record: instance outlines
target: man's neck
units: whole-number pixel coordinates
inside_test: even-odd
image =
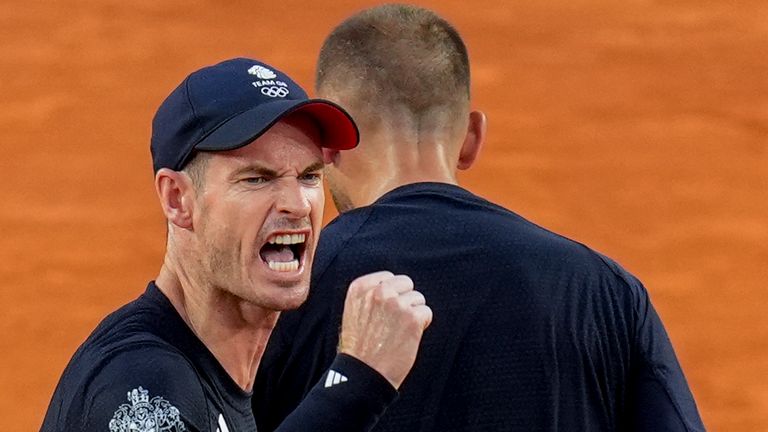
[[[370,205],[385,194],[399,187],[410,184],[425,182],[431,182],[453,184],[458,184],[455,174],[455,166],[449,166],[442,155],[427,155],[423,154],[405,157],[400,156],[380,159],[377,168],[377,175],[367,175],[357,181],[354,200],[355,207]]]
[[[181,317],[219,362],[236,384],[245,391],[250,391],[253,386],[257,369],[269,338],[279,316],[279,312],[266,310],[237,298],[230,294],[218,289],[193,282],[192,278],[182,272],[175,272],[166,260],[156,280],[156,285],[168,298]]]

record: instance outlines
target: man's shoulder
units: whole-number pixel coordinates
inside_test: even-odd
[[[348,233],[357,229],[367,221],[374,209],[373,205],[347,211],[339,214],[324,227],[321,232],[321,237],[328,237],[342,233]]]
[[[194,370],[194,366],[188,358],[184,342],[189,336],[184,323],[169,303],[165,304],[165,299],[160,292],[151,287],[143,295],[113,312],[103,319],[77,351],[70,362],[70,366],[81,367],[92,375],[96,373],[105,374],[110,371],[127,378],[132,375],[153,374],[157,372],[176,371],[181,373]]]
[[[52,400],[45,424],[65,425],[69,428],[82,427],[88,430],[92,427],[113,431],[129,430],[123,424],[140,415],[139,410],[149,410],[166,419],[168,427],[190,421],[197,422],[195,416],[204,406],[205,398],[201,381],[191,361],[182,353],[171,345],[149,333],[137,332],[133,334],[123,333],[125,339],[120,343],[99,344],[90,339],[80,347],[63,373]]]
[[[488,200],[456,185],[430,183],[409,185],[389,193],[370,205],[341,214],[322,231],[318,251],[319,255],[344,253],[355,256],[369,249],[375,253],[393,254],[392,248],[402,246],[420,254],[429,249],[438,249],[443,245],[460,244],[481,246],[507,252],[515,250],[508,247],[524,244],[526,250],[537,249],[564,252],[582,253],[584,245],[547,229],[508,208]]]
[[[156,347],[170,346],[163,334],[167,326],[163,324],[170,318],[169,311],[163,309],[147,299],[146,294],[133,301],[119,308],[108,315],[101,321],[78,350],[78,354],[91,352],[102,357],[115,350],[121,350],[127,347],[144,345]]]
[[[83,429],[124,430],[118,423],[130,418],[139,409],[154,409],[158,415],[168,416],[168,425],[172,425],[179,413],[200,411],[200,403],[205,401],[200,379],[193,364],[187,356],[163,335],[162,328],[168,324],[168,311],[148,300],[145,295],[110,314],[100,323],[74,354],[64,371],[54,393],[42,431]],[[190,417],[187,421],[195,423],[195,419]]]
[[[425,184],[401,190],[376,202],[370,206],[340,215],[324,233],[318,248],[319,263],[313,276],[320,287],[316,291],[323,291],[328,283],[346,287],[349,277],[338,282],[339,276],[352,276],[383,269],[414,272],[418,276],[430,268],[434,268],[458,281],[481,276],[486,281],[499,279],[499,287],[508,287],[511,276],[520,282],[540,283],[540,279],[568,281],[570,285],[599,289],[611,288],[643,295],[641,283],[618,264],[586,244],[546,228],[513,211],[454,185]],[[327,274],[332,280],[320,279]]]
[[[360,231],[367,223],[374,210],[373,206],[368,206],[341,213],[321,230],[314,259],[313,272],[317,273],[319,269],[324,269],[335,259],[338,254]]]

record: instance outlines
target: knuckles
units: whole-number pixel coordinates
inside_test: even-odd
[[[386,285],[382,284],[373,287],[370,292],[370,295],[373,301],[373,302],[386,304],[392,301],[397,298],[397,293],[390,287]]]
[[[402,329],[411,332],[420,332],[431,322],[431,310],[426,306],[423,294],[414,290],[414,284],[411,278],[406,275],[395,275],[389,272],[378,272],[357,278],[350,284],[347,295],[348,299],[363,300],[359,305],[363,308],[358,312],[367,313],[362,311],[368,308],[368,313],[377,309],[383,311],[389,318],[397,321]]]

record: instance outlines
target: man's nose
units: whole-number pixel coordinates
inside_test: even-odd
[[[305,217],[309,215],[311,208],[309,200],[305,194],[302,185],[296,179],[292,179],[284,184],[280,189],[276,202],[276,207],[279,212],[297,217]]]

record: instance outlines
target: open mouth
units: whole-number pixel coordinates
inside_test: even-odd
[[[280,272],[296,272],[300,267],[306,247],[306,233],[299,234],[275,234],[269,237],[266,244],[262,247],[259,253],[261,258],[267,265],[272,270]]]

